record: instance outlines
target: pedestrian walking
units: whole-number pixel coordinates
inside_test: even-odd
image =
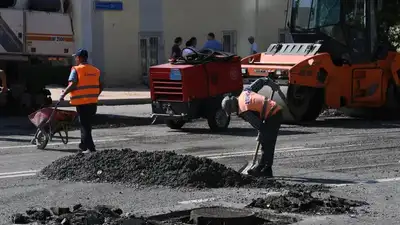
[[[77,65],[72,67],[69,79],[68,80],[69,83],[67,88],[62,93],[60,97],[60,101],[64,99],[66,95],[70,93],[70,104],[77,107],[76,108],[79,118],[81,134],[81,141],[78,148],[84,153],[88,153],[96,151],[92,135],[92,121],[97,111],[97,105],[99,96],[102,91],[104,86],[103,84],[100,70],[87,62],[88,58],[88,52],[84,49],[79,49],[73,56],[75,57],[75,61]]]
[[[207,35],[207,42],[204,44],[203,49],[211,49],[215,51],[223,51],[223,48],[222,43],[215,39],[215,34],[211,32]]]
[[[180,45],[181,47],[182,41],[183,41],[181,37],[176,37],[174,41],[174,44],[171,51],[171,55],[170,58],[172,59],[176,59],[180,57],[181,57],[181,50]]]
[[[250,55],[256,54],[258,51],[258,47],[253,36],[250,36],[248,39],[248,40],[250,44]]]
[[[248,174],[255,176],[273,177],[272,167],[274,158],[275,147],[279,130],[281,125],[282,115],[281,107],[274,101],[257,93],[260,90],[266,85],[270,86],[275,91],[281,92],[279,85],[268,78],[260,78],[249,86],[245,88],[238,98],[228,96],[223,99],[222,103],[222,107],[227,114],[237,113],[239,117],[250,123],[252,127],[259,131],[259,140],[261,144],[261,148],[262,152],[261,157],[258,163],[255,167],[248,170]]]

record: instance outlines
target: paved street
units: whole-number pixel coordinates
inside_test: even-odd
[[[305,219],[299,224],[397,224],[400,220],[399,209],[400,189],[398,185],[400,181],[400,153],[399,148],[400,123],[392,122],[376,122],[358,121],[346,118],[322,119],[305,127],[290,125],[282,125],[277,147],[274,172],[278,179],[309,183],[321,183],[334,186],[333,192],[337,195],[353,199],[364,200],[371,204],[359,215],[311,217]],[[198,204],[246,204],[245,199],[263,195],[266,190],[224,189],[194,191],[160,188],[136,188],[107,184],[58,182],[39,179],[35,176],[36,172],[58,158],[76,152],[79,133],[72,130],[70,143],[66,146],[54,141],[42,152],[29,144],[32,132],[27,121],[20,122],[19,126],[4,125],[6,120],[0,119],[0,224],[8,224],[8,218],[12,213],[24,211],[28,206],[39,205],[49,207],[55,205],[71,205],[78,203],[93,205],[97,203],[117,205],[124,210],[146,215],[167,211],[174,208],[188,208]],[[168,150],[197,156],[208,157],[235,169],[240,168],[246,161],[251,159],[256,144],[255,140],[256,132],[246,123],[234,117],[229,132],[221,134],[213,134],[209,132],[206,121],[201,120],[185,125],[184,131],[174,131],[161,124],[149,126],[131,126],[108,129],[95,129],[94,136],[98,149],[121,148],[129,148],[140,151]],[[150,105],[136,106],[101,106],[98,113],[125,116],[143,117],[150,113]]]

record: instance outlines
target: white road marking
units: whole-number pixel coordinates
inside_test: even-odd
[[[392,178],[386,178],[373,180],[363,181],[353,183],[349,184],[329,184],[326,186],[336,187],[340,187],[353,185],[372,184],[384,183],[400,181],[400,177],[394,177]]]
[[[37,170],[28,170],[30,171],[25,171],[11,172],[0,173],[0,176],[9,175],[19,174],[28,173],[35,173],[39,171]]]
[[[356,144],[340,146],[336,146],[318,147],[309,147],[311,148],[303,147],[297,147],[281,148],[277,148],[275,152],[286,152],[284,153],[291,152],[312,151],[319,150],[329,149],[333,149],[337,147],[343,148],[354,147],[364,146],[373,145],[373,143],[369,143],[367,144]],[[235,152],[229,153],[219,153],[213,154],[195,155],[198,157],[204,157],[212,159],[232,158],[234,157],[247,156],[252,155],[256,152],[254,150],[252,151]]]
[[[37,174],[36,172],[34,173],[24,173],[16,174],[6,175],[0,176],[0,179],[12,178],[19,177],[34,176]]]
[[[132,140],[132,137],[143,136],[140,134],[135,134],[131,135],[126,135],[124,136],[125,138],[108,139],[96,140],[93,142],[98,143],[113,141],[115,142],[122,141]],[[35,148],[35,145],[30,144],[32,145],[27,145],[9,146],[2,146],[1,145],[0,150],[8,149],[27,148]],[[50,143],[46,146],[51,146],[64,145],[62,142],[59,142],[55,143]],[[81,142],[79,141],[76,141],[72,142],[68,142],[67,146],[68,145],[74,144],[78,144]]]
[[[214,201],[217,199],[215,198],[207,198],[205,199],[199,199],[184,201],[178,202],[178,204],[190,204],[201,203],[205,202]]]

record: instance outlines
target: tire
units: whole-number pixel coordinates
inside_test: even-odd
[[[227,130],[228,126],[229,126],[231,117],[224,112],[222,108],[218,108],[215,112],[209,114],[207,118],[208,124],[211,131],[215,132],[219,132]]]
[[[37,135],[36,141],[36,145],[37,149],[44,150],[46,147],[49,141],[49,135],[45,132],[42,130],[41,129]]]
[[[289,110],[293,115],[296,122],[308,122],[315,121],[319,116],[322,111],[324,104],[324,96],[323,89],[319,89],[310,87],[295,85],[290,85],[288,89],[287,97]]]
[[[186,122],[182,120],[166,120],[165,123],[170,129],[180,129],[184,126]]]

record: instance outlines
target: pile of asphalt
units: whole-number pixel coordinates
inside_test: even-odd
[[[368,205],[368,203],[360,201],[351,200],[330,195],[326,197],[314,196],[318,194],[310,191],[302,191],[290,190],[287,194],[281,195],[276,196],[272,195],[265,198],[259,198],[253,201],[253,202],[247,206],[251,207],[276,210],[278,212],[288,212],[292,213],[313,214],[327,215],[328,214],[351,214],[356,213],[355,207],[359,207],[364,205]]]
[[[335,109],[326,109],[319,115],[322,117],[338,117],[345,116],[345,114],[339,110]]]
[[[134,224],[145,224],[143,219],[133,217],[135,216],[128,214],[122,216],[123,212],[121,209],[108,206],[101,205],[91,208],[85,208],[80,204],[70,207],[53,207],[49,209],[38,207],[28,209],[25,214],[18,213],[11,216],[11,222],[14,224],[43,224],[52,225],[56,224],[69,225],[85,225],[92,224],[111,225]]]
[[[135,185],[154,185],[176,187],[209,188],[238,187],[282,188],[289,185],[284,183],[273,180],[261,179],[241,174],[234,170],[207,158],[203,158],[186,155],[180,155],[170,151],[140,152],[129,149],[123,149],[121,150],[105,150],[90,154],[79,154],[67,156],[59,159],[47,166],[41,171],[41,175],[49,179],[106,183],[123,183]],[[313,190],[322,186],[306,186]]]

